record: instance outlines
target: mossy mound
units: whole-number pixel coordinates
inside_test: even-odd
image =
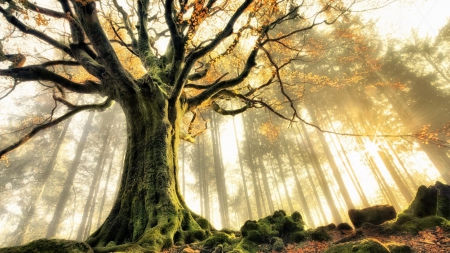
[[[202,252],[232,252],[235,247],[237,246],[241,239],[236,237],[234,231],[228,230],[220,230],[222,231],[213,232],[211,236],[206,239],[203,243]]]
[[[432,228],[439,226],[446,230],[450,230],[450,221],[449,221],[442,217],[436,216],[419,217],[415,217],[408,213],[400,213],[398,216],[396,221],[384,225],[383,228],[385,232],[390,233],[404,232],[416,234],[420,231]]]
[[[389,250],[392,253],[411,253],[413,252],[411,248],[409,246],[402,244],[394,242],[390,243],[386,243],[385,245]]]
[[[31,242],[22,246],[11,247],[7,248],[1,248],[0,253],[92,253],[94,252],[89,245],[83,242],[69,240],[57,239],[40,239]]]
[[[384,245],[379,241],[375,239],[371,238],[368,238],[363,240],[350,242],[334,245],[327,249],[324,253],[371,253],[369,252],[378,253],[391,253],[391,251]]]
[[[251,220],[247,220],[240,230],[242,235],[242,239],[237,248],[238,249],[249,252],[258,252],[258,244],[268,244],[272,242],[272,249],[275,245],[273,244],[277,243],[277,248],[281,248],[280,242],[283,242],[283,244],[300,242],[306,238],[305,229],[305,224],[299,212],[295,212],[289,217],[284,210],[274,211],[274,214],[258,220],[259,221]],[[280,238],[281,240],[276,239],[272,240],[274,238]]]
[[[436,215],[450,220],[450,186],[437,181],[434,186],[427,186],[421,185],[418,190],[414,199],[409,206],[404,212],[410,214],[415,217],[421,217],[432,216]]]
[[[387,205],[377,205],[362,209],[351,209],[348,211],[348,215],[355,228],[359,228],[366,222],[371,223],[375,225],[378,225],[390,220],[395,219],[397,214],[393,206]]]
[[[352,228],[348,223],[341,223],[337,225],[336,229],[339,231],[351,231],[353,230],[353,226]]]

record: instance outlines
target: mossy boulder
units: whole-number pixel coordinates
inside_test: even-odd
[[[284,242],[282,244],[299,242],[305,239],[306,237],[304,233],[305,229],[305,224],[300,213],[294,212],[291,216],[287,215],[285,211],[279,210],[274,212],[274,214],[258,220],[259,221],[249,220],[241,227],[240,231],[243,237],[237,248],[244,251],[253,252],[257,252],[257,245],[266,243],[269,244],[273,238],[278,237]]]
[[[438,191],[437,200],[436,215],[444,218],[448,220],[450,219],[450,186],[446,184],[440,183],[442,182],[437,181],[435,185],[435,186]]]
[[[213,233],[213,235],[206,239],[203,245],[204,248],[213,248],[225,243],[230,243],[230,235],[227,234],[223,232],[215,232],[217,233]]]
[[[390,242],[392,243],[386,243],[385,245],[389,250],[392,253],[411,253],[413,252],[411,248],[409,246],[395,242]]]
[[[367,208],[361,209],[349,209],[348,214],[350,219],[355,228],[360,228],[363,223],[367,222],[375,225],[379,225],[387,221],[392,220],[396,218],[397,214],[393,206],[389,205],[376,205]]]
[[[319,227],[313,230],[309,231],[309,238],[314,241],[328,241],[332,239],[328,232],[331,230],[326,227],[326,226],[324,227]]]
[[[419,218],[423,217],[436,215],[437,207],[437,197],[438,191],[435,186],[431,186],[427,187],[422,184],[418,189],[416,195],[414,199],[409,206],[404,212],[410,214],[415,217],[419,217]]]
[[[390,253],[389,249],[379,241],[375,239],[371,238],[368,238],[363,240],[344,243],[334,245],[327,249],[324,253],[372,253],[370,252],[377,253]]]
[[[272,251],[281,252],[285,251],[285,245],[282,239],[278,237],[273,237],[271,241],[272,247]]]
[[[0,251],[2,253],[91,253],[95,252],[90,248],[90,246],[83,242],[69,240],[57,239],[40,239],[31,242],[22,246],[11,247],[5,248],[1,248]]]
[[[387,224],[383,227],[384,231],[388,233],[404,232],[416,234],[420,231],[432,228],[439,226],[445,229],[450,228],[450,221],[449,221],[442,217],[436,216],[430,216],[419,218],[420,217],[415,217],[410,214],[406,213],[399,213],[397,220],[391,223]]]
[[[352,228],[348,223],[341,223],[337,225],[336,229],[339,231],[351,231],[353,230],[353,226]]]

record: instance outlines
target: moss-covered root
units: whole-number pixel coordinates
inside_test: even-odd
[[[25,245],[0,249],[0,253],[94,253],[90,246],[83,242],[67,240],[59,239],[38,239],[40,240],[33,241]]]
[[[92,247],[96,253],[109,252],[135,252],[154,253],[171,247],[175,245],[182,245],[201,241],[207,238],[210,234],[211,227],[208,221],[203,218],[193,214],[187,210],[180,209],[177,214],[167,213],[157,217],[156,222],[147,226],[138,239],[129,241],[120,241],[118,242],[111,237],[112,233],[111,228],[106,226],[107,230],[98,229],[86,242]],[[119,230],[116,234],[120,234]]]

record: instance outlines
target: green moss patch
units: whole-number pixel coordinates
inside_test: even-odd
[[[91,253],[95,252],[90,248],[90,246],[83,242],[67,240],[59,239],[38,239],[40,240],[33,241],[25,245],[0,249],[0,253],[62,253]]]
[[[324,253],[372,253],[370,252],[377,253],[390,253],[389,249],[379,241],[375,239],[371,238],[370,238],[359,241],[351,242],[350,242],[334,245],[327,249]]]

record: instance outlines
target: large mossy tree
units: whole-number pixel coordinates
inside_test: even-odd
[[[97,251],[135,250],[140,251],[158,251],[178,243],[182,244],[205,239],[210,233],[207,221],[190,211],[179,191],[178,178],[177,151],[180,139],[191,139],[202,130],[194,128],[203,110],[210,109],[224,115],[234,115],[252,108],[264,108],[278,116],[290,120],[298,118],[294,103],[295,98],[302,95],[302,87],[297,74],[287,67],[292,63],[306,58],[315,51],[314,46],[307,46],[305,37],[307,32],[319,25],[329,25],[348,13],[353,1],[242,0],[238,1],[192,0],[151,0],[121,1],[67,0],[31,2],[24,0],[0,0],[3,26],[0,59],[3,63],[12,62],[11,67],[1,69],[2,85],[10,87],[9,95],[21,82],[33,82],[38,86],[55,89],[49,96],[59,106],[50,113],[52,117],[15,142],[0,151],[3,158],[42,130],[58,124],[84,110],[105,110],[115,101],[124,111],[127,129],[127,146],[118,196],[109,215],[97,231],[85,241]],[[37,39],[39,47],[54,48],[53,59],[31,56],[30,44],[18,49],[5,42],[6,38],[16,42]],[[90,104],[76,104],[67,93],[94,94],[101,102]],[[72,73],[65,71],[70,66]]]

